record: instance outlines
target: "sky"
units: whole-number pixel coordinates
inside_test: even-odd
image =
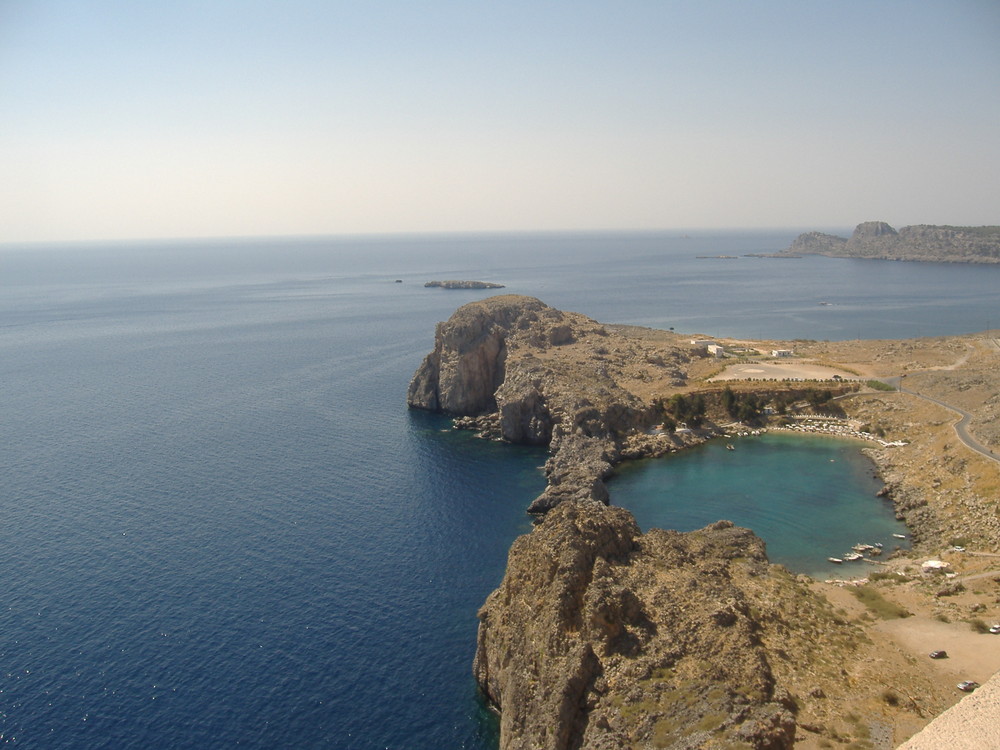
[[[550,1],[228,0],[0,0],[0,243],[140,238],[435,232],[849,227],[876,218],[894,224],[1000,225],[1000,2],[996,0],[689,0]]]

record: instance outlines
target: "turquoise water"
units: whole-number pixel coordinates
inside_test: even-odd
[[[827,557],[841,557],[859,542],[868,544],[883,543],[885,552],[909,544],[892,536],[907,533],[905,525],[895,519],[891,503],[874,496],[883,485],[874,475],[872,463],[858,450],[863,444],[847,439],[769,433],[758,436],[718,440],[678,454],[624,465],[609,485],[614,502],[632,511],[643,530],[654,527],[691,531],[724,518],[752,529],[766,541],[769,558],[797,572],[819,577],[863,577],[879,566],[859,561],[840,565],[829,563]]]
[[[0,565],[5,589],[0,618],[0,740],[24,748],[345,748],[350,750],[496,748],[495,722],[479,699],[471,675],[479,607],[502,577],[509,543],[531,527],[523,509],[542,488],[542,451],[489,443],[449,429],[446,419],[405,409],[406,384],[433,342],[434,325],[485,292],[423,289],[425,280],[456,278],[484,279],[601,320],[736,336],[836,338],[938,335],[979,330],[995,314],[999,269],[824,259],[701,261],[695,255],[773,251],[787,246],[796,232],[698,235],[626,234],[227,240],[0,248]],[[885,505],[873,498],[874,484],[842,499],[848,475],[871,480],[854,443],[838,444],[845,454],[791,455],[809,440],[768,438],[719,456],[714,445],[663,462],[625,468],[611,486],[613,499],[635,510],[642,525],[693,527],[725,517],[759,530],[780,560],[784,541],[815,544],[817,554],[788,552],[806,570],[848,542],[877,540],[885,529]],[[704,498],[657,493],[676,476],[714,490]],[[767,531],[772,513],[792,520],[791,530]],[[762,486],[768,493],[748,500],[743,491]],[[651,483],[628,497],[628,481]],[[845,537],[825,547],[835,526]]]

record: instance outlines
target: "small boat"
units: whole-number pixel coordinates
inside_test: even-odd
[[[902,539],[906,539],[906,535],[902,534],[894,533],[891,535],[895,538]]]
[[[726,447],[727,450],[731,451],[735,450],[734,446],[731,444],[727,444]]]
[[[839,564],[843,563],[843,559],[835,557],[827,557],[828,561],[834,563]]]
[[[844,556],[843,560],[849,562],[850,562],[862,559],[862,555],[858,553],[851,553]]]

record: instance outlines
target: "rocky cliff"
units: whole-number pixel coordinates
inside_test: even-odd
[[[564,503],[550,512],[536,529],[513,543],[504,580],[482,607],[474,674],[483,691],[501,712],[501,749],[566,750],[570,748],[790,748],[796,735],[796,713],[806,700],[814,663],[822,658],[840,666],[866,640],[855,627],[839,619],[803,582],[767,562],[764,543],[750,532],[723,521],[696,532],[682,533],[654,529],[643,535],[627,510],[591,503]]]
[[[436,329],[434,348],[415,373],[408,391],[409,406],[474,418],[470,425],[509,442],[549,445],[552,455],[546,464],[547,490],[530,506],[530,512],[543,512],[568,499],[608,501],[605,483],[627,437],[650,426],[654,418],[651,408],[618,384],[602,355],[611,337],[603,326],[582,315],[558,311],[531,297],[504,295],[464,305]]]
[[[967,227],[920,225],[903,227],[898,232],[885,222],[871,221],[859,224],[849,239],[816,232],[802,233],[784,253],[791,255],[816,254],[844,257],[951,262],[1000,263],[1000,226]]]

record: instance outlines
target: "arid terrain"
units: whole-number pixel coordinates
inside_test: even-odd
[[[809,707],[817,713],[815,722],[800,715],[797,748],[832,747],[829,730],[870,747],[895,747],[935,715],[964,696],[955,686],[962,679],[983,683],[1000,669],[1000,634],[981,633],[982,626],[1000,622],[1000,462],[970,449],[960,441],[954,427],[960,414],[920,397],[926,396],[970,413],[970,435],[989,451],[1000,451],[1000,341],[992,334],[906,340],[859,340],[839,342],[722,340],[726,349],[791,350],[795,356],[783,360],[765,356],[693,359],[685,371],[688,377],[682,391],[701,391],[715,383],[742,390],[757,390],[775,381],[822,380],[829,384],[834,375],[862,385],[858,391],[836,399],[846,418],[893,441],[906,441],[906,446],[882,448],[877,443],[866,449],[891,489],[898,510],[913,531],[914,548],[879,567],[880,579],[866,585],[910,615],[885,619],[850,593],[853,586],[819,582],[811,585],[848,619],[861,625],[869,640],[859,655],[845,661],[843,680],[824,680],[826,697]],[[646,400],[667,397],[678,390],[672,377],[655,379],[651,368],[639,369],[623,367],[619,383]],[[658,341],[672,345],[686,340],[673,334],[619,327],[615,331],[636,344]],[[864,385],[875,378],[902,383],[907,392],[877,391]],[[948,573],[923,574],[919,564],[933,558],[949,563]],[[946,649],[949,658],[929,659],[929,652]],[[885,703],[890,692],[900,699],[895,707]],[[810,726],[822,726],[828,732],[810,733]]]
[[[411,383],[409,404],[462,416],[456,423],[494,438],[549,445],[548,487],[530,510],[551,515],[515,545],[504,583],[482,610],[477,674],[481,685],[505,716],[501,747],[699,747],[894,748],[963,696],[955,685],[961,680],[987,681],[1000,667],[1000,635],[987,632],[1000,618],[1000,463],[991,453],[1000,449],[1000,347],[992,334],[906,340],[829,342],[719,340],[630,326],[607,325],[524,298],[505,296],[465,306],[438,329],[435,348]],[[805,429],[854,436],[886,483],[884,494],[910,529],[913,547],[854,570],[868,579],[826,583],[788,574],[777,566],[747,569],[723,539],[727,532],[708,529],[675,537],[635,536],[628,521],[586,509],[610,500],[604,482],[622,460],[671,452],[741,427],[736,412],[749,429]],[[718,675],[716,703],[692,702],[676,691],[706,669]],[[766,681],[756,688],[741,687],[740,676],[755,673],[748,659],[759,659]],[[710,560],[670,551],[699,545],[703,534]],[[750,632],[757,651],[731,648]],[[562,503],[579,504],[579,512],[551,514]],[[566,704],[566,689],[580,697]],[[928,657],[941,648],[948,658]]]

